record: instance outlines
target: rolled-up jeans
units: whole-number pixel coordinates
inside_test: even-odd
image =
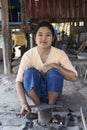
[[[25,90],[27,94],[32,90],[33,87],[35,91],[39,98],[41,103],[47,103],[48,101],[48,92],[55,92],[62,93],[63,84],[64,78],[61,72],[58,70],[54,68],[49,69],[45,75],[43,77],[40,72],[40,71],[33,67],[30,67],[26,69],[23,76],[23,85]]]

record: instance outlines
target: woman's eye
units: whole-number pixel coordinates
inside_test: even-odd
[[[38,36],[42,36],[42,34],[38,34]]]
[[[47,36],[51,37],[51,35],[49,33]]]
[[[53,35],[49,34],[44,35],[42,34],[37,34],[37,36],[44,37],[44,36],[47,37],[51,37]]]

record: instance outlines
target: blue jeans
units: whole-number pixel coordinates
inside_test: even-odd
[[[62,91],[64,78],[61,72],[58,70],[54,68],[53,68],[49,70],[48,71],[45,76],[42,76],[40,72],[41,71],[39,71],[33,67],[30,67],[26,69],[24,73],[23,80],[23,85],[26,92],[29,93],[33,87],[40,100],[40,102],[48,102],[48,92],[56,92],[61,93]]]

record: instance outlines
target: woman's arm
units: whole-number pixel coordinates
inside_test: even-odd
[[[63,75],[66,80],[72,81],[76,81],[78,76],[72,71],[69,70],[64,68],[60,65],[56,63],[53,63],[45,65],[44,66],[41,71],[43,73],[41,74],[46,74],[49,69],[54,68],[58,69]]]
[[[30,112],[31,110],[28,104],[26,99],[25,94],[23,87],[22,82],[17,81],[16,84],[17,91],[21,105],[22,106],[21,110],[21,114],[24,115]]]
[[[72,81],[76,81],[78,77],[74,72],[64,68],[60,65],[56,64],[54,64],[54,67],[60,71],[63,75],[66,80]]]

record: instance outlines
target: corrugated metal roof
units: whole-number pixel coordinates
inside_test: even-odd
[[[77,19],[81,18],[84,18],[85,16],[85,0],[26,0],[26,9],[27,15],[29,19],[68,19],[79,18]]]

